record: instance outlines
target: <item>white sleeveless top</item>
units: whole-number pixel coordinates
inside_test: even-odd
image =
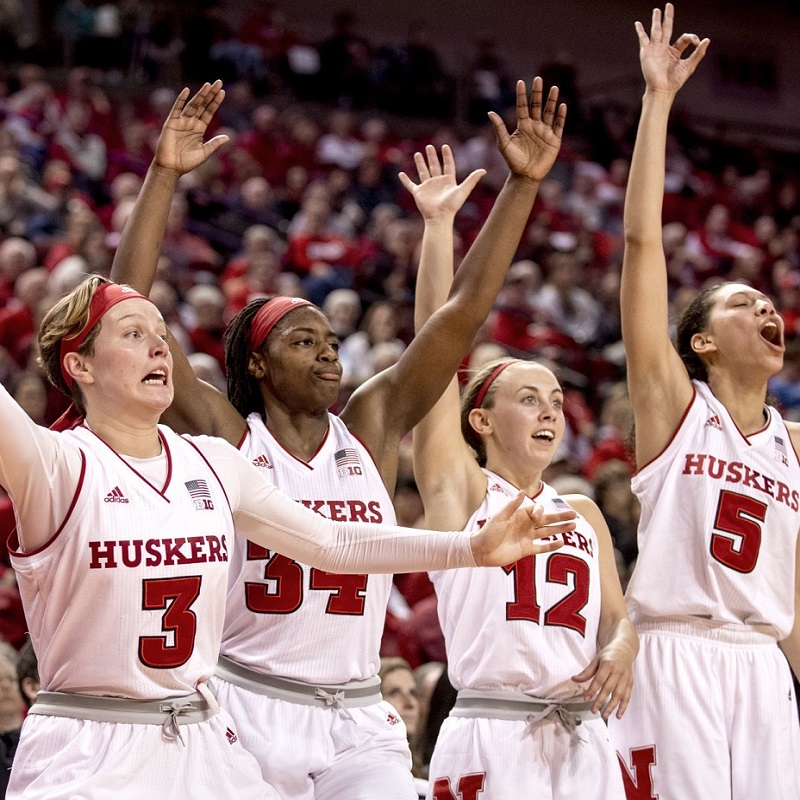
[[[229,503],[217,475],[193,443],[164,427],[158,427],[168,464],[164,485],[154,486],[85,426],[59,434],[76,440],[82,452],[83,470],[71,508],[60,528],[43,547],[27,553],[15,552],[11,555],[37,655],[42,685],[53,691],[150,699],[193,693],[196,683],[214,674],[224,618],[224,599],[234,524]]]
[[[336,575],[312,568],[259,547],[238,536],[232,557],[222,654],[256,671],[313,683],[339,683],[376,676],[380,661],[379,651],[392,575]],[[329,429],[317,453],[307,463],[296,458],[275,439],[257,413],[248,416],[248,433],[240,450],[282,492],[329,519],[395,524],[394,508],[371,454],[337,417],[329,413]]]
[[[547,699],[566,699],[579,693],[580,687],[569,678],[582,671],[596,654],[601,595],[596,531],[579,515],[573,532],[563,535],[564,545],[553,553],[527,557],[507,567],[460,569],[430,572],[438,597],[439,620],[445,637],[450,680],[456,689],[514,690]],[[488,484],[486,498],[467,523],[466,530],[478,528],[519,494],[518,488],[486,469]],[[549,511],[564,510],[568,505],[546,483],[533,499]]]
[[[769,420],[763,429],[746,438],[704,382],[693,382],[695,394],[668,447],[633,478],[632,487],[641,503],[638,561],[625,596],[632,620],[665,615],[694,616],[724,623],[770,626],[778,639],[786,638],[794,621],[795,553],[800,517],[800,465],[785,425],[776,410],[768,407]]]

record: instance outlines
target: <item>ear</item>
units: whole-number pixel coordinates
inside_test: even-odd
[[[492,434],[493,429],[492,424],[487,410],[482,408],[479,408],[471,410],[468,416],[468,421],[472,427],[479,436]]]
[[[265,361],[261,353],[251,352],[248,361],[248,371],[251,376],[257,380],[259,380],[265,377],[267,373],[267,369]]]
[[[691,346],[693,351],[699,355],[707,355],[711,353],[716,352],[717,348],[712,335],[707,332],[703,332],[694,334],[691,339]]]
[[[66,355],[63,360],[63,368],[66,374],[70,375],[74,383],[80,383],[86,385],[90,385],[94,383],[94,378],[93,374],[89,368],[86,359],[82,355],[73,352]]]

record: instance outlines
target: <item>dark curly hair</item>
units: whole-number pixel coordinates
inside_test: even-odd
[[[699,355],[693,350],[691,342],[693,336],[707,328],[715,293],[726,283],[719,283],[705,288],[695,297],[682,314],[677,326],[677,351],[691,379],[708,382],[708,372],[707,365]]]

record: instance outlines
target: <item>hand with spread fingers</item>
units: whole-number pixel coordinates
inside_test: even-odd
[[[495,130],[498,149],[514,175],[527,178],[538,183],[546,176],[554,163],[560,149],[567,109],[565,104],[558,104],[558,88],[554,86],[550,89],[545,104],[542,108],[543,83],[541,77],[535,77],[533,83],[529,104],[524,81],[517,81],[516,95],[517,129],[510,135],[501,117],[493,111],[488,113]]]
[[[189,95],[189,88],[184,88],[177,97],[169,114],[163,125],[156,147],[154,166],[162,170],[174,171],[180,176],[189,172],[202,164],[222,145],[228,141],[229,137],[225,135],[216,136],[207,142],[203,141],[209,124],[225,95],[221,80],[217,80],[213,84],[205,83],[197,93],[187,102]]]
[[[708,38],[701,40],[696,34],[684,33],[670,45],[674,23],[674,6],[667,2],[663,15],[659,7],[653,10],[650,35],[648,36],[642,23],[637,21],[635,26],[640,46],[640,62],[648,91],[675,94],[693,73],[703,58],[710,43]],[[687,58],[683,57],[686,51],[692,44],[695,49]]]
[[[457,182],[455,161],[451,147],[445,144],[442,148],[440,162],[434,146],[427,145],[424,156],[419,152],[413,154],[419,180],[418,185],[404,172],[399,173],[399,180],[412,195],[423,218],[428,221],[440,218],[452,219],[459,210],[486,171],[482,169],[475,170],[460,183]]]
[[[520,507],[526,495],[521,493],[498,513],[491,517],[479,532],[472,535],[472,552],[478,566],[503,566],[514,563],[526,556],[548,553],[563,546],[561,535],[574,530],[577,513],[572,510],[545,513],[543,507],[537,503],[531,506]]]

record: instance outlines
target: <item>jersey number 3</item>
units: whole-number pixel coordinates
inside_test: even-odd
[[[299,610],[304,598],[303,568],[298,562],[276,553],[270,557],[268,550],[248,541],[247,560],[267,560],[263,577],[268,583],[245,582],[245,597],[247,608],[255,613],[268,614],[289,614]],[[312,568],[310,572],[310,590],[326,590],[331,592],[325,609],[326,613],[337,615],[360,616],[364,615],[368,576],[364,574],[335,574]]]
[[[755,568],[759,553],[762,535],[762,529],[768,506],[764,503],[749,496],[721,490],[714,525],[714,532],[711,537],[710,548],[711,555],[723,565],[741,573],[750,573]]]

